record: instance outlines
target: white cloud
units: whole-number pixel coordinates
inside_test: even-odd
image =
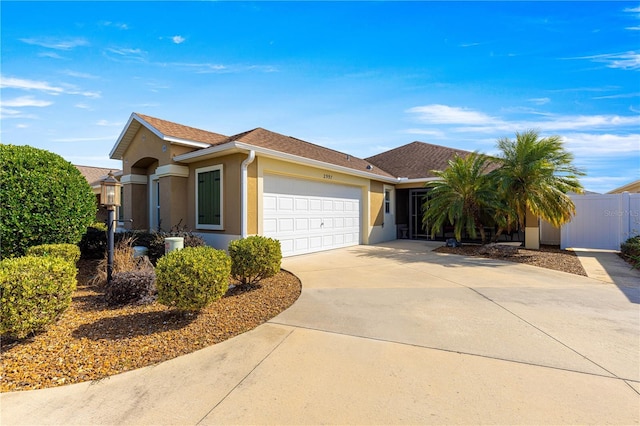
[[[92,74],[79,72],[71,70],[62,70],[61,73],[68,76],[75,78],[90,79],[98,79],[99,77],[97,76]]]
[[[465,108],[454,107],[443,105],[435,104],[411,108],[406,111],[415,114],[418,121],[432,125],[447,126],[449,131],[464,133],[489,133],[510,134],[528,129],[538,129],[545,132],[588,130],[588,131],[614,129],[636,126],[640,126],[640,116],[600,115],[577,115],[535,114],[537,119],[521,120],[509,120],[498,117],[493,117],[485,113]],[[430,132],[434,129],[426,129]]]
[[[175,44],[179,44],[183,43],[186,39],[183,37],[179,35],[176,35],[171,38],[172,40]]]
[[[42,47],[58,50],[71,50],[77,47],[85,46],[89,46],[89,42],[83,38],[66,38],[68,39],[48,37],[46,38],[24,38],[19,40],[23,42],[32,45],[36,45]]]
[[[640,26],[634,26],[630,27],[627,27],[624,29],[634,31],[638,31],[640,30]]]
[[[88,137],[66,138],[52,139],[52,142],[88,142],[103,141],[107,141],[111,140],[114,141],[117,139],[117,135],[113,136],[99,137]]]
[[[419,106],[408,109],[407,112],[418,114],[417,115],[418,120],[426,123],[443,124],[483,124],[494,121],[495,119],[483,113],[471,110],[466,108],[454,107],[438,104]]]
[[[116,23],[109,21],[103,21],[98,24],[105,27],[114,27],[118,29],[124,30],[128,30],[129,28],[127,24],[125,23]]]
[[[16,78],[6,77],[0,77],[0,88],[10,88],[26,90],[37,90],[46,92],[50,94],[59,94],[64,92],[64,88],[53,86],[49,83],[44,81],[38,81]]]
[[[626,8],[625,7],[624,12],[635,13],[640,13],[640,7],[636,7],[634,8]]]
[[[595,55],[582,57],[572,58],[570,59],[587,59],[594,62],[605,63],[607,67],[611,68],[627,70],[640,70],[640,53],[633,51],[617,53]]]
[[[640,134],[618,135],[608,134],[575,133],[566,135],[562,137],[568,150],[578,156],[585,157],[617,156],[634,155],[640,155]]]
[[[537,105],[543,105],[548,103],[552,100],[551,99],[547,97],[542,97],[544,98],[532,98],[527,100]]]
[[[16,108],[23,107],[44,107],[49,106],[53,104],[53,102],[42,100],[35,99],[33,96],[24,96],[8,100],[2,100],[1,105],[5,107],[12,107]]]
[[[82,103],[78,103],[73,106],[80,109],[90,110],[93,110],[89,105]]]
[[[418,135],[422,135],[429,136],[440,139],[445,138],[445,135],[443,131],[437,130],[425,129],[411,128],[405,130],[404,133]]]
[[[629,98],[640,97],[640,92],[636,92],[634,93],[628,93],[612,95],[608,95],[602,96],[592,97],[592,99],[614,99]]]
[[[110,57],[111,59],[120,60],[124,59],[129,60],[141,62],[145,62],[146,60],[145,56],[147,52],[140,49],[126,48],[107,48],[105,52],[113,54],[118,56],[114,57]]]
[[[121,122],[110,122],[104,119],[102,119],[98,121],[97,120],[96,125],[100,126],[104,126],[108,127],[111,126],[116,127],[120,127],[124,124]]]
[[[21,123],[22,124],[18,124],[17,123],[16,128],[22,129],[30,127],[29,126],[29,125]]]
[[[10,109],[2,107],[0,107],[0,118],[3,119],[14,119],[18,118],[29,119],[36,119],[37,117],[36,115],[23,113],[21,110]]]
[[[38,53],[38,57],[45,57],[56,59],[66,59],[63,57],[56,52],[46,51],[48,52],[44,52]]]

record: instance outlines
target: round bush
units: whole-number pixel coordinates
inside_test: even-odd
[[[75,265],[80,258],[80,250],[78,246],[73,244],[45,244],[31,247],[27,251],[27,255],[44,257],[49,256],[56,256],[61,257],[69,261]]]
[[[174,250],[158,260],[156,267],[156,284],[158,295],[158,302],[175,309],[190,311],[199,310],[223,296],[228,289],[231,266],[231,260],[225,252],[206,246],[201,247],[187,247],[181,250]]]
[[[122,272],[114,274],[112,281],[107,285],[105,293],[105,300],[110,305],[121,305],[151,298],[155,292],[155,274],[153,268]]]
[[[233,278],[241,282],[243,285],[256,283],[263,279],[276,275],[280,270],[282,256],[280,242],[277,240],[261,236],[251,236],[243,239],[231,241],[229,245],[228,249],[232,262],[232,269],[231,274]]]
[[[53,256],[47,257],[26,256],[26,257],[5,259],[0,262],[0,334],[21,338],[31,333],[43,330],[48,325],[57,319],[70,305],[72,294],[76,287],[76,269],[72,263],[62,258]]]
[[[77,244],[88,226],[95,220],[97,208],[95,197],[88,183],[78,169],[58,155],[47,151],[27,146],[0,145],[0,209],[2,216],[0,223],[0,238],[2,242],[0,257],[15,257],[24,255],[28,247],[41,244],[64,243]]]

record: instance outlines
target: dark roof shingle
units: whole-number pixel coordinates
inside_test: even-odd
[[[365,160],[397,177],[402,177],[412,179],[435,177],[431,170],[443,170],[447,168],[449,160],[453,159],[456,155],[464,157],[472,152],[417,141],[410,143],[365,159]]]
[[[164,135],[167,136],[186,140],[206,143],[214,145],[226,139],[227,136],[220,134],[176,123],[137,113],[136,114]]]

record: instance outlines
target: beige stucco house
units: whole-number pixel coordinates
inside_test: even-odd
[[[208,244],[218,248],[226,248],[231,240],[255,234],[268,236],[280,240],[284,256],[288,256],[360,244],[373,244],[402,237],[417,238],[424,237],[421,224],[422,197],[425,193],[424,183],[435,178],[429,171],[446,168],[448,160],[456,154],[463,155],[469,152],[419,142],[415,142],[366,159],[359,158],[291,137],[258,128],[232,136],[227,136],[139,114],[132,113],[109,156],[122,161],[123,206],[121,216],[127,220],[123,225],[137,229],[168,229],[179,224],[200,234]]]

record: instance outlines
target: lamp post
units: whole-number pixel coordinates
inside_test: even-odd
[[[107,208],[108,214],[107,234],[108,244],[107,283],[110,283],[112,279],[114,247],[114,233],[115,211],[116,207],[120,205],[120,184],[114,177],[110,170],[108,177],[101,181],[101,204]]]

